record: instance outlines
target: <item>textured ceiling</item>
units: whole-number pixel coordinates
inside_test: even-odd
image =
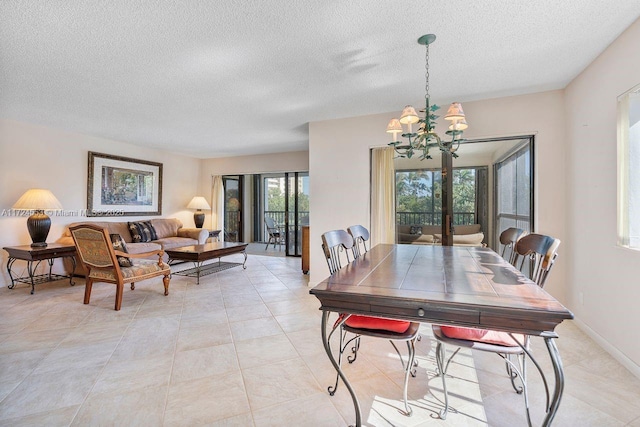
[[[303,150],[308,149],[308,122],[400,110],[406,103],[420,104],[424,94],[424,48],[415,42],[420,35],[434,32],[438,37],[430,52],[430,91],[433,99],[441,104],[563,88],[640,15],[638,0],[581,0],[572,2],[553,0],[424,0],[420,1],[216,0],[37,0],[25,1],[1,0],[0,5],[0,117],[49,126],[204,158]]]

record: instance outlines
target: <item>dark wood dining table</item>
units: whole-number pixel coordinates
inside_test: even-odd
[[[320,300],[323,313],[321,328],[322,338],[327,355],[351,394],[356,414],[356,426],[361,426],[360,406],[354,390],[332,354],[330,340],[331,334],[341,323],[328,326],[330,313],[355,314],[505,331],[526,334],[543,338],[552,363],[555,383],[543,425],[550,425],[560,404],[564,386],[564,376],[561,358],[555,340],[558,336],[553,330],[564,320],[573,318],[573,314],[553,297],[504,260],[490,248],[453,246],[379,244],[359,258],[345,266],[309,291]]]

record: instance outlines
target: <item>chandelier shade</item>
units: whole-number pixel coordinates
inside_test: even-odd
[[[463,118],[459,120],[454,120],[452,123],[449,127],[449,131],[463,131],[467,129],[468,127],[465,118]]]
[[[444,117],[445,120],[460,120],[465,118],[465,115],[462,108],[461,104],[459,102],[455,102],[450,105],[446,115]]]
[[[418,123],[420,119],[417,114],[413,106],[407,105],[403,110],[400,119],[400,123],[403,124],[407,125]]]

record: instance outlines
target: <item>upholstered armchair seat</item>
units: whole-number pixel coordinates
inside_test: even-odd
[[[158,262],[149,260],[133,260],[133,266],[129,267],[120,267],[123,279],[130,279],[134,278],[139,281],[154,277],[158,275],[158,273],[163,271],[166,269],[158,265]],[[113,280],[113,281],[117,280],[116,274],[114,269],[92,269],[88,276],[97,281],[101,279]]]

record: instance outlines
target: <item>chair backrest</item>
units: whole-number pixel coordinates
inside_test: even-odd
[[[369,231],[365,227],[361,225],[354,225],[349,227],[348,227],[347,231],[352,237],[354,241],[353,246],[353,252],[354,258],[358,258],[362,254],[367,252],[366,240],[367,242],[370,237]],[[361,244],[363,248],[363,252],[360,248]]]
[[[335,230],[326,232],[322,236],[322,247],[326,258],[330,273],[333,274],[342,267],[342,262],[340,258],[340,252],[345,252],[347,263],[350,263],[349,250],[352,250],[354,240],[345,230]]]
[[[506,260],[513,265],[516,257],[515,246],[516,242],[522,237],[529,233],[519,228],[510,227],[504,230],[500,235],[499,239],[501,244],[504,245],[502,251],[501,256]]]
[[[531,280],[535,282],[541,287],[543,287],[550,271],[553,266],[558,255],[557,250],[560,244],[560,240],[550,236],[532,233],[520,238],[517,242],[515,247],[516,255],[516,259],[514,263],[520,270],[524,272],[524,267],[528,268],[528,275]],[[521,257],[519,267],[517,264]],[[526,260],[529,263],[525,264]]]
[[[267,228],[267,231],[270,233],[277,231],[278,231],[278,226],[273,218],[269,216],[265,216],[265,224]]]
[[[92,224],[81,224],[69,228],[70,232],[75,244],[77,253],[82,263],[91,268],[114,268],[118,270],[118,264],[109,235],[106,229]]]

